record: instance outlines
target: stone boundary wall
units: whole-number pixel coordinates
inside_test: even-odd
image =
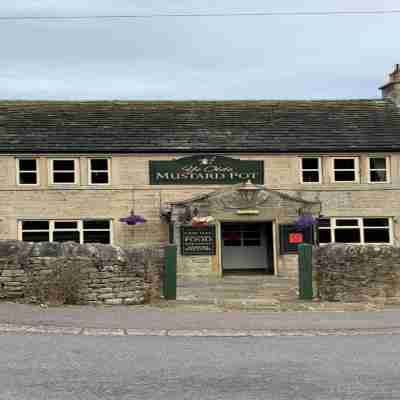
[[[314,280],[318,296],[324,301],[361,302],[376,302],[395,303],[400,301],[400,248],[386,245],[349,245],[333,244],[319,247],[313,249],[313,260]]]
[[[62,284],[72,290],[78,289],[78,304],[137,304],[146,303],[160,298],[164,265],[164,247],[160,245],[140,245],[129,248],[122,248],[110,245],[94,244],[79,244],[71,242],[59,243],[40,242],[36,243],[13,240],[0,241],[0,299],[32,301],[38,301],[37,294],[45,290],[52,292],[56,296],[61,276]]]

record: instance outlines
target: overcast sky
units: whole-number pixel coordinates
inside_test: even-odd
[[[0,99],[268,99],[376,98],[380,96],[378,89],[395,63],[400,63],[399,34],[400,14],[367,16],[289,16],[213,18],[161,18],[122,20],[28,21],[0,21],[1,52],[0,57]],[[186,12],[222,12],[372,10],[400,9],[399,0],[332,0],[328,2],[313,0],[249,0],[245,2],[234,0],[167,0],[1,0],[0,5],[0,16],[15,16],[116,15]]]

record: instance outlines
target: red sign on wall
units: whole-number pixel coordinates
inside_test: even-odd
[[[289,236],[289,243],[297,244],[299,243],[303,243],[303,234],[301,233],[290,233]]]

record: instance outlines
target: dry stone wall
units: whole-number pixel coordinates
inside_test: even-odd
[[[347,245],[333,244],[313,249],[313,263],[315,286],[321,300],[328,301],[359,302],[379,301],[389,303],[400,302],[400,247],[377,245]]]
[[[109,245],[95,244],[79,244],[71,242],[61,243],[50,243],[46,242],[34,243],[10,240],[0,242],[0,299],[23,299],[27,301],[42,301],[48,299],[63,303],[124,304],[139,304],[160,298],[161,294],[162,276],[164,265],[164,247],[156,245],[147,245],[124,248]]]

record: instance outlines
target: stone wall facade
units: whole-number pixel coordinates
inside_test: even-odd
[[[375,245],[349,245],[333,244],[314,248],[313,259],[314,279],[317,292],[322,301],[365,302],[373,301],[388,302],[400,302],[400,248],[391,246]]]
[[[151,185],[149,178],[149,160],[171,160],[189,155],[180,153],[162,154],[117,154],[95,155],[110,159],[110,181],[108,185],[90,185],[88,179],[88,163],[93,154],[32,154],[28,157],[38,159],[39,181],[37,185],[17,185],[17,160],[24,155],[10,154],[0,156],[0,240],[22,239],[20,222],[26,220],[56,220],[60,221],[102,219],[111,221],[111,243],[118,246],[129,247],[137,243],[166,243],[169,239],[168,221],[160,216],[163,205],[183,200],[229,187],[220,185]],[[377,155],[387,158],[389,182],[373,184],[368,181],[368,154],[360,153],[345,154],[359,160],[358,183],[332,182],[332,158],[344,154],[307,154],[307,156],[319,156],[321,163],[321,184],[301,184],[300,169],[301,154],[250,154],[225,154],[243,160],[262,160],[264,164],[265,187],[271,190],[297,196],[310,201],[321,201],[320,211],[314,213],[330,217],[374,217],[385,216],[392,219],[393,245],[399,246],[400,228],[400,179],[400,153],[382,153]],[[259,216],[240,216],[230,210],[210,209],[218,225],[221,221],[253,222],[274,221],[274,252],[275,274],[282,276],[297,276],[296,256],[279,254],[279,225],[293,222],[298,214],[298,206],[270,197],[276,202],[269,207],[260,208]],[[60,157],[77,160],[77,180],[75,184],[51,184],[49,177],[50,160]],[[200,262],[196,259],[183,260],[178,251],[178,272],[183,274],[222,275],[222,258],[218,254],[209,261]],[[132,209],[148,221],[144,225],[129,226],[119,222],[119,218],[128,216]],[[221,249],[219,232],[217,238],[217,249]],[[175,234],[175,241],[179,246],[179,235]]]
[[[98,244],[77,244],[72,242],[58,243],[50,243],[46,242],[36,243],[12,240],[8,241],[0,241],[0,299],[38,301],[37,294],[45,290],[55,292],[60,281],[59,277],[65,272],[70,273],[64,276],[64,285],[75,285],[78,302],[84,304],[141,304],[160,298],[162,286],[162,276],[164,265],[164,247],[157,245],[149,245],[137,246],[123,249],[115,246]]]

